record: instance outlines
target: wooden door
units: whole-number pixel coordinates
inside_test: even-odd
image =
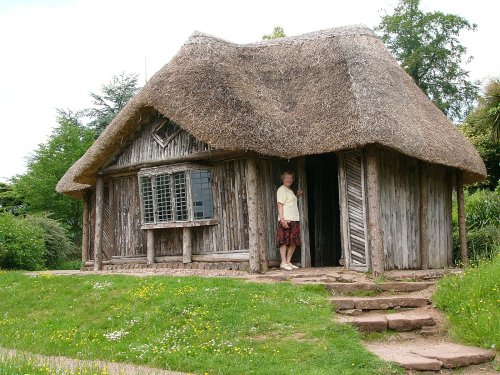
[[[346,268],[363,271],[367,271],[369,266],[369,258],[366,221],[366,208],[364,166],[363,154],[361,150],[354,150],[341,153],[339,156],[339,188],[341,212],[341,218],[342,246]]]
[[[146,254],[146,236],[145,231],[141,230],[140,202],[137,175],[122,177],[112,179],[112,200],[114,235],[114,244],[115,250],[114,252],[116,256],[140,256]]]

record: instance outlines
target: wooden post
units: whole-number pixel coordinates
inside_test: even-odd
[[[183,263],[191,263],[192,261],[192,239],[191,228],[187,227],[183,227],[183,255],[182,257]]]
[[[266,235],[265,218],[265,214],[262,191],[261,180],[257,181],[258,211],[258,246],[259,252],[260,268],[261,272],[266,272],[268,269],[267,248]],[[257,163],[257,167],[261,166]]]
[[[147,230],[147,264],[150,265],[156,262],[154,258],[155,254],[154,243],[154,230]]]
[[[260,266],[259,247],[259,231],[258,208],[259,204],[258,202],[260,198],[258,192],[258,176],[256,162],[254,158],[247,158],[246,169],[247,207],[248,205],[249,229],[249,260],[250,272],[255,273],[259,273],[261,270]]]
[[[371,257],[371,262],[373,275],[376,276],[383,274],[384,270],[384,257],[383,236],[381,224],[380,195],[378,157],[376,147],[373,145],[368,145],[366,152],[367,186],[368,224],[368,230],[369,246]]]
[[[461,255],[461,259],[463,266],[468,266],[468,254],[466,236],[465,208],[464,205],[463,179],[462,171],[457,171],[456,177],[457,187],[458,218],[459,228],[460,245]]]
[[[88,260],[89,236],[89,212],[90,198],[88,192],[89,191],[85,191],[83,197],[83,214],[82,237],[82,260],[83,264]]]
[[[94,271],[102,270],[102,258],[103,236],[103,220],[104,198],[104,183],[102,175],[97,175],[96,186],[96,190],[95,227],[94,250]]]
[[[298,182],[299,188],[303,191],[303,195],[299,199],[299,208],[301,216],[300,218],[301,242],[301,263],[302,267],[311,267],[310,242],[308,220],[308,213],[307,190],[307,177],[306,172],[305,157],[301,157],[298,161]]]
[[[422,269],[428,269],[429,265],[429,244],[428,221],[428,181],[427,164],[423,162],[419,162],[419,170],[420,174],[419,178],[420,202],[419,212],[420,230],[420,235],[419,239],[420,243],[420,261]]]

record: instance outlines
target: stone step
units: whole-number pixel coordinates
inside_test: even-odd
[[[339,322],[346,324],[350,324],[366,332],[382,332],[388,330],[398,331],[400,332],[420,329],[423,327],[436,325],[434,319],[428,314],[422,313],[409,312],[405,313],[385,314],[377,314],[362,316],[343,316],[339,318]]]
[[[399,296],[377,296],[375,297],[334,297],[330,299],[337,310],[351,309],[368,310],[382,310],[400,307],[407,307],[412,308],[425,306],[431,302],[427,298],[423,297]]]
[[[443,368],[456,368],[471,365],[483,364],[492,361],[495,357],[495,351],[489,350],[446,342],[434,343],[423,341],[409,343],[400,342],[386,343],[366,343],[365,347],[372,352],[384,360],[395,363],[406,369],[424,371],[437,371]]]
[[[325,285],[328,289],[334,292],[341,293],[349,293],[363,291],[372,291],[381,292],[385,291],[394,292],[411,292],[424,290],[434,285],[434,282],[394,282],[377,283],[365,282],[356,282],[352,283],[334,282],[326,284]]]

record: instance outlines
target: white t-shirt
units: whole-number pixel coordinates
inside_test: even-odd
[[[283,204],[283,209],[284,219],[288,221],[299,221],[299,214],[297,202],[297,198],[293,191],[285,186],[283,185],[278,188],[277,193],[277,202]]]

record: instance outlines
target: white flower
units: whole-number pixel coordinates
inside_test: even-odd
[[[121,339],[125,336],[129,334],[129,332],[125,331],[122,328],[121,330],[107,333],[105,333],[102,335],[110,341],[117,341]]]

